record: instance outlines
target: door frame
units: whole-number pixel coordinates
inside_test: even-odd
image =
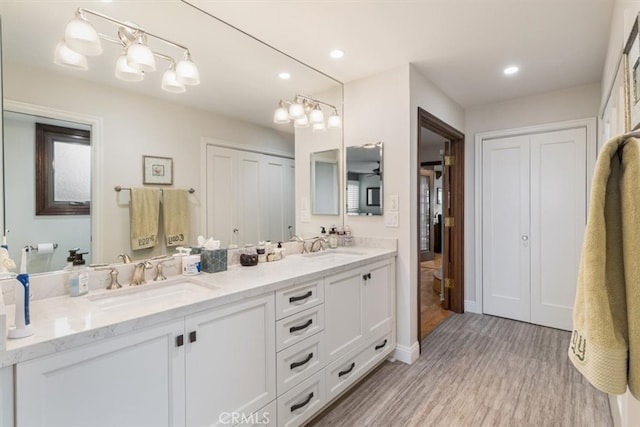
[[[587,141],[587,158],[586,162],[587,178],[587,185],[586,194],[589,195],[591,191],[591,184],[597,153],[597,117],[588,118],[530,126],[525,127],[478,133],[475,136],[475,266],[475,275],[476,279],[475,288],[476,301],[466,301],[465,306],[468,311],[479,313],[483,313],[483,283],[482,248],[483,242],[482,227],[483,223],[482,212],[482,200],[483,196],[482,187],[482,144],[484,140],[549,132],[578,128],[585,128]],[[589,207],[589,200],[587,196],[587,212]]]
[[[417,134],[417,173],[415,177],[417,184],[416,196],[419,201],[420,193],[421,144],[421,129],[425,128],[434,132],[451,141],[445,144],[445,156],[455,156],[455,165],[443,165],[443,218],[455,217],[455,223],[453,227],[445,227],[443,238],[443,279],[451,279],[454,284],[453,288],[445,288],[443,307],[458,313],[464,313],[464,147],[465,137],[463,133],[422,108],[418,107]],[[420,314],[420,261],[416,266],[418,279],[417,283],[418,291],[417,303],[418,307],[418,337],[420,337],[421,329]],[[418,255],[420,251],[420,235],[416,233],[414,244]],[[420,222],[420,213],[418,208],[415,213],[418,225]],[[449,251],[450,257],[445,257],[444,251]],[[450,261],[445,265],[445,258]]]

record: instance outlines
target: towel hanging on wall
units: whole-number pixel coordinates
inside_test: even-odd
[[[151,188],[131,188],[130,214],[131,224],[131,244],[132,250],[135,250],[154,247],[157,239],[159,216],[159,190]]]
[[[576,297],[573,314],[573,331],[568,353],[572,364],[597,388],[607,393],[624,394],[628,385],[633,396],[640,400],[640,232],[640,148],[638,140],[622,135],[612,139],[605,144],[598,156],[592,183],[590,203],[578,278]]]
[[[188,244],[190,217],[188,197],[188,190],[180,189],[163,189],[163,198],[162,203],[164,227],[164,232],[167,246],[179,246]]]

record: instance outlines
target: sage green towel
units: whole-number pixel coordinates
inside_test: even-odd
[[[573,331],[568,354],[572,364],[597,388],[607,393],[624,394],[628,385],[633,396],[640,399],[640,149],[637,139],[631,139],[619,150],[623,137],[616,137],[606,143],[599,154],[592,183],[590,204],[578,279],[576,297],[573,314]]]
[[[163,195],[162,206],[163,212],[164,230],[167,246],[179,246],[188,244],[190,218],[189,203],[187,190],[181,189],[163,189]]]
[[[131,188],[130,215],[131,223],[130,227],[131,231],[131,244],[132,250],[135,250],[154,247],[156,243],[157,237],[159,217],[159,190],[151,188]]]

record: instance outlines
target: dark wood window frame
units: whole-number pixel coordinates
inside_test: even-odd
[[[36,215],[90,215],[90,203],[63,201],[55,201],[54,196],[54,158],[53,147],[54,141],[58,141],[90,145],[90,131],[46,124],[36,123],[35,159],[36,181]]]

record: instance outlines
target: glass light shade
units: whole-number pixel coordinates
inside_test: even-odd
[[[290,122],[289,114],[287,109],[283,107],[280,107],[275,110],[274,115],[274,123],[281,124],[285,124]]]
[[[185,58],[178,63],[175,70],[176,74],[177,81],[183,84],[188,85],[196,85],[200,84],[199,72],[195,64],[191,60],[190,54],[187,54]]]
[[[315,132],[321,132],[326,130],[326,128],[324,122],[319,122],[321,123],[316,123],[312,124],[312,131]]]
[[[142,70],[134,68],[129,66],[127,62],[127,58],[126,54],[122,54],[116,61],[115,72],[115,76],[119,79],[124,81],[128,81],[135,82],[143,80],[144,75]]]
[[[309,120],[311,124],[317,124],[322,123],[324,126],[324,115],[322,110],[317,107],[311,111],[309,115]]]
[[[66,66],[77,69],[82,70],[88,70],[87,57],[71,49],[63,42],[59,42],[56,47],[55,52],[54,59],[54,63],[58,65]]]
[[[154,55],[149,47],[139,42],[135,42],[127,48],[127,62],[130,67],[138,69],[142,71],[155,71],[156,67]]]
[[[289,107],[289,111],[288,112],[290,117],[295,120],[302,118],[304,115],[306,119],[304,108],[304,107],[301,103],[295,102],[296,103],[292,103]]]
[[[186,91],[185,85],[176,80],[176,72],[171,68],[167,70],[163,75],[161,88],[164,90],[169,92],[178,93],[182,93]]]
[[[83,55],[92,56],[98,55],[102,53],[102,46],[96,30],[91,24],[80,16],[77,16],[67,24],[65,31],[65,42],[69,48]]]
[[[335,113],[334,113],[328,118],[327,123],[327,127],[330,129],[336,129],[341,128],[342,124],[342,121],[340,117]]]
[[[306,115],[303,115],[303,116],[297,119],[295,119],[294,123],[294,127],[297,128],[304,128],[309,127],[309,123],[308,119]]]

